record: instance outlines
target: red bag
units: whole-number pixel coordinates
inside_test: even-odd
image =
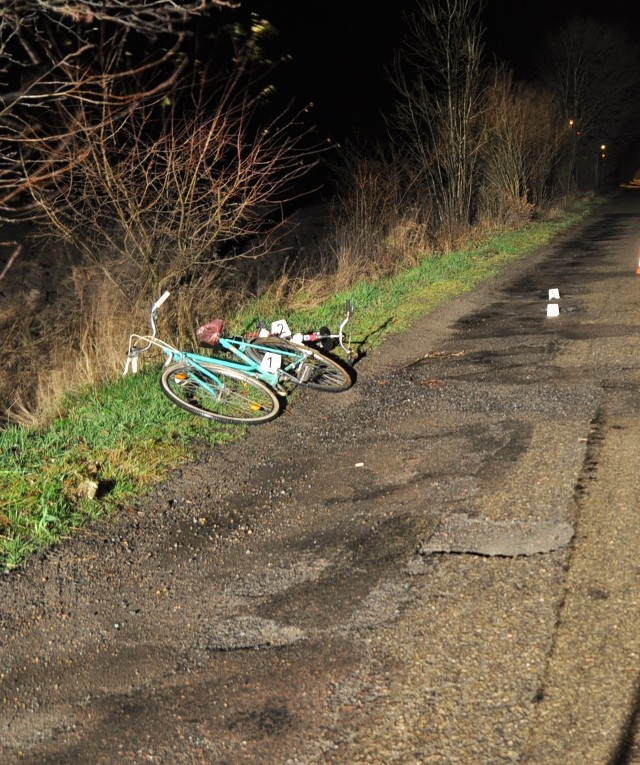
[[[196,338],[202,346],[209,347],[215,347],[224,333],[225,325],[224,319],[215,319],[213,321],[199,327],[196,331]]]

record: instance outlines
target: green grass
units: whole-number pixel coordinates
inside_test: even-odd
[[[223,425],[214,428],[205,420],[185,415],[161,394],[158,384],[158,370],[152,368],[135,376],[129,376],[105,386],[77,392],[65,400],[65,412],[44,431],[13,426],[0,433],[0,478],[3,489],[0,497],[0,566],[10,569],[22,562],[34,551],[48,546],[95,518],[108,514],[139,492],[147,485],[163,477],[169,469],[188,459],[193,452],[195,441],[218,445],[238,436],[240,431]]]
[[[26,563],[33,553],[47,548],[96,520],[118,511],[151,484],[164,478],[169,470],[192,458],[198,442],[215,445],[242,437],[247,429],[223,425],[189,415],[171,404],[161,393],[158,383],[158,368],[151,367],[136,375],[124,377],[99,388],[92,388],[67,396],[61,415],[43,431],[12,426],[0,433],[0,569],[9,570]],[[440,303],[469,290],[533,250],[544,245],[590,212],[592,206],[585,203],[553,222],[538,223],[477,242],[461,251],[425,258],[418,266],[372,283],[360,283],[348,292],[337,294],[317,308],[292,314],[275,305],[256,304],[230,320],[230,326],[254,327],[256,318],[286,318],[293,331],[316,328],[324,324],[335,329],[343,314],[345,301],[349,298],[356,307],[354,340],[363,340],[367,351],[390,332],[406,328],[419,316],[433,311]]]

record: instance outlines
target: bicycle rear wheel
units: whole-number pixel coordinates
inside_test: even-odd
[[[176,363],[164,368],[161,375],[160,384],[163,393],[176,405],[192,414],[225,423],[242,424],[260,424],[272,420],[280,413],[282,402],[275,392],[267,384],[244,373],[215,364],[216,363],[199,363],[206,373],[187,363]]]
[[[296,384],[327,392],[340,392],[348,389],[353,386],[354,378],[352,372],[336,360],[316,350],[305,346],[301,355],[301,347],[285,339],[274,336],[253,339],[247,349],[247,354],[259,363],[265,352],[259,349],[251,346],[261,346],[282,355],[282,368],[296,378]]]

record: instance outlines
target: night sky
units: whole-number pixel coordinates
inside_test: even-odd
[[[324,133],[338,140],[357,131],[366,137],[379,132],[383,124],[380,114],[392,98],[392,90],[384,71],[407,30],[404,15],[416,7],[417,0],[395,0],[377,5],[368,0],[323,0],[319,3],[296,0],[264,1],[251,4],[279,29],[281,49],[295,59],[283,87],[289,87],[299,101],[314,101],[316,123]],[[595,17],[599,21],[621,23],[640,39],[640,0],[532,0],[522,3],[511,0],[488,0],[483,16],[486,52],[510,63],[518,77],[525,78],[535,63],[548,31],[559,27],[575,15]]]
[[[548,33],[558,30],[574,17],[591,18],[605,24],[617,24],[623,26],[633,38],[637,38],[640,44],[640,0],[529,0],[529,2],[517,3],[512,0],[488,0],[484,14],[485,41],[489,50],[494,52],[501,60],[509,61],[518,76],[525,77],[534,65]]]

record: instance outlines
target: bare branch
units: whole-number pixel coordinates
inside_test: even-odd
[[[0,242],[0,247],[14,246],[14,248],[7,262],[0,273],[0,281],[2,281],[14,263],[17,258],[21,253],[23,248],[18,242],[13,241],[11,242]]]
[[[284,114],[261,125],[258,119],[260,101],[238,86],[237,77],[225,78],[215,90],[204,74],[194,77],[201,85],[194,91],[192,81],[162,80],[163,89],[127,90],[119,78],[97,80],[77,66],[61,67],[67,87],[64,97],[48,103],[49,124],[60,127],[49,131],[33,130],[27,121],[17,122],[0,140],[12,148],[20,161],[0,175],[0,195],[7,219],[20,201],[29,204],[29,219],[45,221],[48,227],[106,273],[125,292],[137,292],[145,285],[170,284],[197,270],[223,264],[246,254],[235,249],[238,243],[265,230],[271,212],[296,194],[295,183],[317,163],[306,127]]]
[[[22,29],[37,15],[41,15],[56,23],[70,21],[74,23],[93,24],[97,22],[106,22],[122,26],[150,37],[176,31],[191,17],[208,13],[212,8],[237,8],[240,4],[234,0],[130,0],[48,0],[4,0],[4,6],[0,12],[0,25],[8,24],[17,31]]]

